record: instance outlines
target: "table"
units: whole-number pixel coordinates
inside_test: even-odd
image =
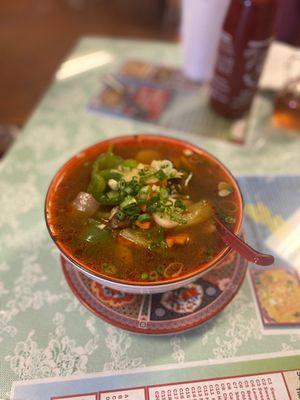
[[[127,57],[135,57],[177,65],[181,60],[177,45],[142,41],[115,40],[108,38],[89,37],[82,39],[60,71],[12,149],[0,164],[0,303],[0,398],[8,399],[12,381],[58,376],[64,376],[87,372],[112,371],[135,368],[167,366],[199,366],[201,379],[232,374],[239,372],[259,372],[300,367],[300,333],[298,329],[285,334],[263,335],[251,297],[251,290],[248,277],[236,298],[218,318],[195,330],[184,334],[165,337],[149,337],[130,334],[106,324],[85,310],[71,293],[65,282],[58,264],[58,254],[49,237],[44,223],[43,208],[44,197],[51,178],[60,165],[78,150],[103,139],[117,135],[142,132],[161,133],[187,139],[203,147],[217,156],[237,175],[266,174],[297,175],[300,171],[300,141],[298,137],[288,137],[278,134],[266,135],[267,141],[262,147],[259,142],[246,146],[237,146],[185,133],[166,130],[153,125],[91,113],[86,108],[88,101],[97,90],[101,76],[113,70]],[[66,73],[74,73],[79,64],[82,71],[91,60],[86,56],[92,53],[98,61],[98,67],[63,79]],[[253,133],[257,128],[255,118],[251,123]]]

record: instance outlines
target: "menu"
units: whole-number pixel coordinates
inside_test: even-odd
[[[221,117],[214,113],[208,105],[209,93],[209,86],[187,80],[183,75],[180,69],[160,64],[156,64],[136,59],[128,59],[114,75],[108,75],[104,77],[100,91],[91,99],[88,108],[95,111],[110,114],[118,117],[129,118],[145,122],[157,124],[168,128],[202,134],[240,144],[245,142],[247,124],[246,118],[235,121]]]
[[[185,380],[171,381],[164,381],[169,374],[180,376],[194,376],[196,371],[201,376],[201,369],[194,367],[175,371],[159,370],[149,370],[132,374],[128,373],[111,376],[109,380],[104,374],[82,376],[75,379],[67,378],[59,380],[52,379],[15,384],[11,400],[29,399],[34,400],[61,400],[65,399],[74,400],[195,400],[293,400],[300,399],[300,370],[277,371],[265,373],[228,376],[219,378]],[[157,379],[163,383],[153,384],[147,383]],[[139,381],[139,386],[133,385]]]

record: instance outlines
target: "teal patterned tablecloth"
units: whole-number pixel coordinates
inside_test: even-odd
[[[235,299],[216,319],[193,331],[184,334],[165,337],[149,337],[130,334],[109,325],[96,318],[77,301],[64,280],[59,264],[58,253],[49,237],[44,223],[43,204],[46,190],[55,171],[72,155],[79,150],[105,138],[123,134],[147,132],[171,135],[188,140],[208,150],[224,162],[236,175],[295,174],[300,172],[300,139],[294,135],[283,135],[266,125],[264,112],[269,106],[264,98],[257,99],[248,125],[250,141],[246,146],[233,145],[191,134],[166,130],[157,126],[124,119],[115,119],[110,116],[97,114],[87,111],[87,105],[91,97],[99,88],[101,76],[115,70],[125,58],[134,57],[175,65],[180,63],[180,55],[177,45],[140,41],[114,40],[107,38],[84,38],[71,54],[68,60],[94,53],[108,61],[101,66],[65,79],[55,80],[11,150],[0,164],[0,399],[8,399],[12,381],[91,372],[106,371],[182,363],[199,363],[203,371],[210,365],[254,358],[291,356],[300,362],[300,330],[266,335],[262,330],[255,308],[248,278]]]

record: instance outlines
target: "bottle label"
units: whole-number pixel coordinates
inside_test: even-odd
[[[243,81],[246,87],[255,89],[261,73],[266,55],[267,50],[271,42],[271,38],[266,40],[260,41],[249,41],[244,51],[245,68],[244,69],[245,72],[243,76]]]
[[[238,53],[235,49],[232,35],[227,32],[223,31],[221,36],[220,43],[219,52],[216,65],[216,72],[212,84],[212,98],[224,104],[230,104],[230,108],[235,109],[245,108],[251,104],[263,66],[267,51],[272,39],[272,38],[259,41],[249,40],[245,45],[243,50]]]

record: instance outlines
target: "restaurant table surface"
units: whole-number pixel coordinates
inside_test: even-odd
[[[204,377],[209,374],[205,369],[209,365],[240,360],[246,361],[262,353],[278,358],[291,355],[299,357],[300,343],[300,334],[297,330],[289,334],[268,336],[262,334],[253,306],[248,279],[232,303],[214,320],[190,332],[166,337],[150,337],[131,334],[107,324],[92,314],[79,303],[66,284],[60,267],[58,253],[49,236],[45,225],[43,204],[48,185],[56,170],[73,154],[86,147],[105,138],[132,133],[152,133],[169,135],[188,140],[208,150],[225,163],[235,175],[296,174],[300,173],[300,140],[294,135],[284,135],[272,132],[266,133],[262,125],[255,126],[255,118],[251,123],[258,136],[252,143],[244,146],[235,145],[192,134],[169,130],[150,124],[93,113],[87,110],[88,101],[98,90],[102,76],[113,71],[127,58],[138,58],[173,65],[180,65],[180,53],[176,44],[93,37],[88,37],[81,40],[69,57],[69,64],[65,63],[63,67],[76,72],[72,65],[82,65],[81,72],[63,79],[62,68],[16,142],[0,165],[0,379],[0,398],[8,398],[12,381],[53,376],[61,376],[89,372],[108,371],[182,363],[199,362]],[[99,62],[99,67],[85,70],[85,56],[94,53]],[[276,53],[276,43],[271,50]],[[273,73],[269,69],[265,75]]]

